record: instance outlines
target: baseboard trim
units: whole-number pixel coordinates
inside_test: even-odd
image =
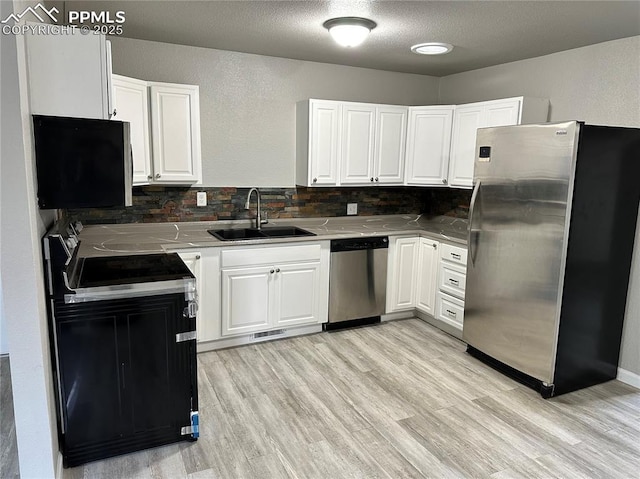
[[[304,335],[313,334],[322,332],[322,324],[284,328],[284,333],[276,336],[266,336],[257,338],[253,338],[253,334],[248,334],[198,343],[197,348],[198,353],[257,343]]]
[[[418,310],[415,311],[415,316],[422,320],[460,340],[462,340],[462,330],[454,327],[447,323],[431,316]]]
[[[63,470],[63,457],[62,453],[58,451],[57,459],[56,474],[56,479],[63,479],[64,475]]]
[[[622,382],[629,385],[634,387],[640,389],[640,375],[624,369],[618,367],[617,374],[617,379]]]

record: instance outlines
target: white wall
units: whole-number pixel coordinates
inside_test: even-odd
[[[21,38],[16,39],[13,35],[1,35],[1,94],[2,102],[1,119],[2,141],[0,155],[2,166],[0,207],[2,212],[1,232],[2,242],[0,246],[2,287],[5,325],[8,333],[17,442],[21,478],[48,478],[55,477],[58,448],[47,326],[43,272],[40,239],[51,219],[51,214],[42,215],[37,211],[31,123],[26,87],[26,66]],[[0,17],[5,18],[14,7],[16,12],[22,12],[26,5],[22,2],[2,2],[0,4]]]
[[[444,77],[440,84],[440,102],[445,103],[461,103],[524,95],[550,99],[550,121],[581,120],[594,124],[640,127],[640,37],[632,37],[535,58]],[[640,223],[639,219],[628,295],[621,354],[620,367],[640,376]]]
[[[115,73],[147,80],[196,84],[200,86],[200,100],[204,186],[255,186],[290,187],[294,185],[295,140],[295,103],[300,100],[315,98],[411,105],[437,103],[438,78],[264,56],[114,37],[112,41],[113,69]]]

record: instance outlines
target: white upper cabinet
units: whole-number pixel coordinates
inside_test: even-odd
[[[28,33],[24,34],[28,69],[29,99],[32,114],[86,118],[109,119],[111,115],[111,67],[110,44],[104,35],[96,34],[84,35],[77,29],[72,29],[73,33],[62,35],[43,35]]]
[[[453,134],[451,146],[451,161],[449,167],[449,185],[455,187],[471,187],[473,181],[477,128],[504,126],[533,123],[543,123],[547,121],[549,102],[545,99],[517,97],[457,106],[455,109],[453,125]]]
[[[130,133],[133,162],[133,184],[148,184],[152,179],[149,116],[148,88],[147,82],[137,79],[113,75],[114,120],[130,122]]]
[[[406,175],[405,184],[410,185],[441,186],[447,186],[447,175],[449,164],[449,154],[451,138],[451,131],[454,106],[438,106],[428,107],[409,107],[409,115],[406,159]]]
[[[408,108],[403,106],[377,106],[376,111],[376,121],[375,152],[373,168],[375,184],[403,184],[404,178],[406,136]]]
[[[364,104],[348,103],[344,102],[342,106],[342,118],[341,167],[340,183],[344,185],[361,185],[373,183],[374,178],[373,174],[374,142],[376,113],[374,106]]]
[[[114,119],[130,122],[130,133],[133,156],[133,185],[155,184],[182,185],[198,184],[202,182],[200,143],[200,126],[198,86],[177,84],[154,83],[113,74]]]
[[[456,108],[453,130],[453,141],[451,145],[451,160],[449,170],[449,180],[450,186],[472,186],[476,141],[476,137],[477,129],[481,127],[483,119],[483,106],[476,104],[465,106],[460,106]]]
[[[406,139],[407,107],[400,106],[310,99],[297,104],[296,150],[297,159],[296,170],[296,183],[300,185],[313,186],[364,185],[389,184],[403,184],[404,172],[404,156]]]
[[[150,103],[152,136],[153,179],[164,183],[187,184],[201,182],[200,120],[199,103],[199,86],[158,83],[150,83]]]
[[[296,183],[300,185],[313,186],[334,186],[338,184],[338,161],[340,145],[341,108],[338,101],[311,100],[298,102],[296,120],[296,154],[297,158],[296,171]]]

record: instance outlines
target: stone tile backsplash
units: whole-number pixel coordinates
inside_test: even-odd
[[[260,188],[263,212],[267,212],[269,218],[324,217],[345,216],[347,203],[358,202],[358,216],[395,214],[446,214],[462,217],[467,216],[470,193],[465,190],[434,189],[411,187],[315,188],[298,187],[294,188]],[[252,198],[251,208],[248,212],[244,207],[249,188],[224,187],[220,188],[201,188],[147,186],[133,188],[133,206],[125,208],[87,209],[67,210],[69,217],[87,224],[110,223],[163,222],[206,221],[228,220],[252,218],[255,214],[255,194]],[[207,191],[207,207],[196,207],[196,195],[197,191]]]

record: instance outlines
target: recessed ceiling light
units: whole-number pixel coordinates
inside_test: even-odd
[[[439,55],[448,53],[452,51],[453,45],[447,43],[435,42],[431,42],[429,43],[423,43],[415,45],[411,47],[411,51],[417,54],[430,55]]]
[[[371,20],[365,18],[355,17],[342,17],[328,20],[323,23],[323,27],[327,29],[334,40],[343,47],[354,47],[359,45],[364,42],[371,30],[375,28],[377,24]]]

